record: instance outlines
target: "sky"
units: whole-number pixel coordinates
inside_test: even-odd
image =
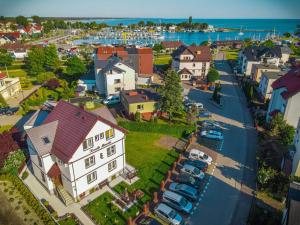
[[[0,15],[7,16],[15,16],[19,15],[30,16],[34,15],[60,17],[119,17],[142,18],[186,18],[191,15],[194,18],[275,18],[296,19],[300,19],[300,0],[0,0]]]

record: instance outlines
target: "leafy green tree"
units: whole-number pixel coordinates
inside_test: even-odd
[[[67,67],[66,71],[68,75],[70,75],[75,79],[84,74],[87,72],[87,69],[85,65],[77,56],[74,56],[70,58],[67,63]]]
[[[270,182],[271,181],[272,181],[277,174],[276,170],[275,170],[270,167],[264,167],[264,166],[260,168],[258,172],[257,178],[258,182],[261,186],[263,188],[265,188]]]
[[[13,61],[13,57],[8,52],[4,51],[2,52],[0,52],[0,66],[9,66],[11,65]]]
[[[295,132],[295,128],[287,124],[285,124],[280,130],[280,142],[285,146],[287,146],[293,143]]]
[[[141,122],[141,113],[137,111],[135,114],[135,121],[140,122]]]
[[[189,16],[188,23],[190,28],[192,25],[192,16]]]
[[[291,35],[289,32],[285,32],[283,35],[288,38],[292,36]]]
[[[250,85],[248,93],[249,99],[252,100],[253,98],[253,87],[254,86]]]
[[[207,81],[210,83],[214,83],[215,81],[220,79],[220,75],[218,71],[216,69],[212,68],[211,67],[207,75]]]
[[[150,27],[155,25],[155,23],[151,21],[147,21],[146,24],[146,26]]]
[[[209,42],[208,41],[204,41],[199,44],[202,46],[208,46],[209,44]]]
[[[141,27],[145,25],[145,22],[143,21],[139,21],[138,23],[138,27],[139,26]]]
[[[0,96],[0,107],[7,107],[8,105],[4,98],[3,97],[1,93]]]
[[[55,28],[53,22],[49,20],[48,20],[44,23],[43,24],[45,34],[46,33],[48,33]]]
[[[163,112],[167,112],[169,116],[170,121],[175,113],[180,113],[183,111],[182,92],[182,87],[180,77],[175,71],[171,70],[169,70],[165,76],[164,81],[164,85],[162,86],[160,104],[161,109]]]
[[[30,52],[28,53],[28,57],[26,61],[27,68],[28,70],[28,74],[34,76],[38,75],[40,73],[44,72],[45,58],[45,53],[43,48],[38,47],[34,46],[35,47],[32,47]]]
[[[252,45],[252,41],[251,38],[246,38],[245,37],[244,42],[245,47]]]
[[[31,18],[32,18],[34,23],[41,25],[41,18],[39,16],[35,15],[31,16]]]
[[[45,60],[45,65],[46,69],[54,71],[59,68],[60,63],[59,58],[57,52],[56,46],[52,44],[50,45],[49,45],[44,48]]]
[[[262,45],[266,47],[269,47],[270,48],[275,46],[274,42],[272,40],[268,40],[262,43]]]
[[[37,76],[37,82],[41,84],[53,78],[55,78],[55,74],[52,72],[41,72],[43,73],[39,73]]]
[[[22,163],[25,159],[25,156],[22,150],[17,150],[17,151],[10,153],[6,160],[4,161],[4,165],[2,169],[1,170],[6,173],[9,173],[17,175],[18,174],[18,170]]]
[[[16,23],[19,25],[24,26],[24,27],[28,25],[28,21],[26,17],[19,15],[21,16],[17,16],[16,19]]]
[[[164,49],[162,45],[163,44],[156,44],[153,46],[153,50],[156,52],[160,52]]]

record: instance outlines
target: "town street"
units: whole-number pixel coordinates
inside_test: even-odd
[[[212,94],[198,89],[191,89],[188,95],[190,99],[202,102],[207,109],[213,113],[213,118],[224,123],[224,142],[219,144],[217,149],[218,155],[213,172],[212,176],[204,189],[193,213],[187,220],[188,224],[215,225],[245,225],[251,205],[252,197],[252,192],[255,186],[255,170],[256,132],[249,112],[248,112],[246,100],[241,90],[237,85],[226,60],[224,60],[225,54],[219,52],[215,61],[215,65],[221,75],[223,109],[218,108],[209,101]]]

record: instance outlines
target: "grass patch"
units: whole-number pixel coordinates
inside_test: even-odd
[[[4,126],[0,126],[0,134],[4,132],[4,131],[8,131],[14,126],[12,125],[2,125]]]
[[[238,55],[239,51],[237,50],[227,50],[225,51],[226,55],[226,59],[229,60],[238,60]]]
[[[166,54],[162,55],[158,55],[154,56],[154,64],[157,65],[164,65],[169,64],[169,63],[172,58],[170,54]]]
[[[172,136],[179,138],[185,135],[185,134],[187,130],[191,130],[194,128],[191,126],[183,125],[157,124],[146,122],[137,122],[123,121],[119,121],[119,125],[130,131],[134,131],[147,132],[147,136],[146,134],[147,137],[148,133],[155,133],[164,134]]]
[[[58,222],[59,224],[60,225],[78,225],[78,224],[72,217],[68,217],[68,218],[62,220]]]

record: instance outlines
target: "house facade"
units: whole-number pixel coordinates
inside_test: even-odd
[[[253,80],[259,83],[261,81],[261,77],[263,72],[279,72],[280,70],[280,68],[274,65],[264,64],[254,64],[252,67],[251,74],[252,80]]]
[[[125,130],[101,116],[88,112],[81,108],[64,101],[60,101],[53,110],[40,125],[34,127],[26,130],[27,137],[27,141],[33,173],[38,180],[46,189],[50,193],[59,196],[68,205],[70,201],[78,200],[89,194],[89,190],[97,187],[103,183],[110,180],[112,176],[118,175],[122,173],[125,165]]]
[[[271,117],[278,112],[281,112],[288,124],[296,128],[298,124],[298,120],[300,116],[300,103],[299,105],[300,99],[300,66],[299,66],[292,69],[286,74],[275,81],[272,85],[273,90],[271,98],[268,109],[267,117],[267,121],[270,121]]]
[[[173,51],[177,49],[178,48],[184,44],[180,41],[162,41],[161,44],[163,48],[167,51]]]
[[[6,74],[0,71],[0,93],[3,97],[5,100],[15,96],[19,94],[22,90],[19,78],[8,78]]]
[[[205,79],[209,70],[210,66],[211,57],[210,48],[207,46],[186,46],[182,45],[176,50],[172,53],[172,69],[174,69],[180,76],[181,80],[201,79]]]
[[[247,76],[251,76],[252,66],[256,64],[266,64],[273,65],[278,67],[280,63],[280,60],[282,56],[281,51],[281,47],[277,46],[271,48],[262,46],[249,46],[240,51],[239,54],[238,60],[241,72],[241,73],[246,75]]]
[[[101,69],[97,69],[96,72],[96,86],[99,93],[107,96],[114,95],[119,95],[121,90],[130,90],[135,89],[135,82],[136,78],[134,69],[122,62],[120,58],[116,57],[111,57],[113,58],[108,59],[105,67]]]
[[[296,150],[293,158],[293,163],[292,174],[296,176],[300,177],[300,119],[299,117],[298,124],[298,125],[296,129],[296,133],[294,138],[294,142],[295,150]]]
[[[261,78],[261,79],[259,83],[259,88],[258,86],[261,95],[264,99],[265,100],[270,99],[272,95],[273,87],[272,89],[272,84],[279,78],[283,75],[281,72],[263,72]]]

